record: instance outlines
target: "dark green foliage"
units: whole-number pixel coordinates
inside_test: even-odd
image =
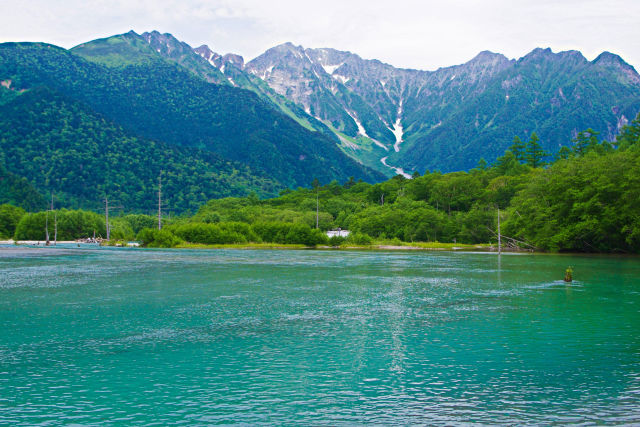
[[[340,227],[352,232],[346,243],[370,245],[372,238],[403,241],[431,241],[469,243],[496,242],[497,208],[502,210],[503,234],[527,242],[542,250],[611,251],[639,252],[640,224],[637,213],[640,209],[640,163],[640,144],[612,151],[610,144],[600,142],[583,156],[569,155],[545,169],[520,163],[511,151],[507,151],[494,166],[447,174],[430,173],[408,180],[399,176],[379,184],[358,183],[347,186],[332,183],[314,188],[282,192],[279,198],[256,201],[248,198],[213,200],[202,207],[194,219],[213,217],[221,221],[235,220],[248,223],[263,242],[292,242],[289,234],[293,224],[305,224],[303,218],[315,218],[316,196],[318,196],[322,230]],[[539,154],[534,165],[540,166]],[[337,244],[339,240],[333,239],[329,244]]]
[[[328,239],[328,244],[331,246],[335,247],[339,246],[345,242],[346,242],[347,238],[342,236],[334,235]]]
[[[291,226],[291,224],[282,222],[259,222],[252,225],[252,230],[259,236],[262,241],[267,242],[275,242],[284,243]]]
[[[138,233],[136,238],[144,247],[159,248],[172,248],[177,246],[183,242],[179,238],[169,231],[164,229],[160,230],[152,228],[144,228]]]
[[[0,162],[0,203],[8,203],[15,206],[19,206],[27,210],[32,211],[45,208],[47,204],[44,198],[31,184],[27,179],[19,176],[6,170]],[[5,153],[0,149],[0,159],[6,158]],[[0,134],[0,146],[5,139]]]
[[[514,155],[517,161],[521,162],[526,160],[526,144],[517,136],[515,136],[513,142],[513,143],[509,149]]]
[[[172,232],[177,236],[185,241],[192,243],[211,244],[224,244],[245,243],[248,241],[245,235],[233,230],[233,227],[226,227],[216,224],[194,223],[189,223],[167,229]],[[244,224],[248,233],[250,230],[248,225]]]
[[[640,143],[640,114],[628,125],[624,126],[617,138],[616,143],[618,144],[619,148],[624,149],[636,144]]]
[[[326,244],[328,240],[327,236],[318,229],[314,229],[304,224],[291,224],[288,233],[286,234],[284,243],[293,244],[302,244],[306,246],[315,246],[321,244]]]
[[[539,171],[530,176],[530,182],[514,198],[503,228],[505,234],[529,241],[541,249],[595,252],[640,252],[640,173],[640,150],[627,150],[605,155],[590,153],[582,157],[559,161],[547,170]]]
[[[158,218],[154,216],[139,214],[129,214],[115,219],[126,221],[131,228],[134,234],[136,234],[144,228],[152,228],[158,224]]]
[[[598,138],[599,132],[595,132],[590,128],[585,131],[579,132],[576,137],[572,140],[573,144],[573,153],[578,156],[581,156],[585,154],[589,151],[595,148],[599,143]]]
[[[556,153],[561,145],[570,146],[576,130],[591,128],[601,132],[604,139],[614,141],[619,122],[624,117],[635,117],[640,109],[640,87],[635,70],[615,55],[603,54],[610,63],[600,58],[590,62],[576,51],[553,53],[547,49],[536,49],[481,84],[453,86],[446,94],[447,103],[429,104],[430,98],[406,101],[407,121],[415,121],[415,126],[406,126],[402,151],[389,157],[388,163],[400,165],[406,170],[438,169],[445,171],[467,170],[473,167],[479,158],[483,157],[491,163],[512,144],[513,135],[529,135],[534,130],[540,138],[542,149]]]
[[[298,223],[268,222],[253,223],[252,230],[265,242],[292,244],[302,244],[308,246],[315,246],[319,244],[326,244],[328,240],[327,236],[319,230],[313,229],[307,225]]]
[[[148,140],[159,141],[175,146],[195,148],[220,154],[224,159],[245,163],[257,174],[271,177],[283,186],[303,185],[318,177],[325,182],[335,178],[343,180],[352,175],[371,180],[382,177],[360,165],[342,153],[334,141],[322,133],[309,131],[252,92],[228,86],[212,84],[177,64],[160,57],[146,57],[150,53],[145,49],[143,61],[139,61],[129,53],[120,68],[90,62],[78,55],[50,45],[26,43],[5,43],[0,46],[0,80],[9,79],[17,90],[29,89],[44,86],[83,106],[82,111],[89,115],[98,114],[122,127],[127,134]],[[205,171],[214,175],[218,168],[212,167]],[[82,53],[88,57],[86,44]],[[251,186],[262,193],[260,186]]]
[[[7,239],[14,237],[16,227],[21,218],[25,215],[25,210],[19,207],[16,207],[8,204],[0,205],[0,238]]]
[[[535,132],[533,132],[526,146],[526,152],[525,157],[527,165],[533,168],[541,167],[545,165],[543,159],[549,155],[542,147],[539,142],[539,138]]]
[[[224,160],[211,152],[164,144],[135,137],[76,102],[67,99],[41,86],[23,94],[11,103],[0,107],[0,150],[7,168],[17,175],[29,177],[32,183],[41,191],[54,192],[64,206],[100,209],[105,194],[129,211],[153,211],[157,202],[157,178],[162,171],[166,210],[177,212],[193,210],[211,198],[246,194],[257,189],[262,196],[275,193],[278,185],[269,179],[257,176],[245,166]],[[13,179],[12,190],[4,199],[14,204],[19,203],[26,208],[43,207],[42,198],[27,186],[25,181]],[[0,177],[0,198],[3,186]]]
[[[54,224],[54,219],[57,215],[57,228],[58,232],[57,236],[58,240],[74,240],[80,238],[92,237],[95,231],[96,236],[106,236],[105,222],[103,217],[93,212],[78,210],[69,210],[64,209],[53,212],[47,211],[23,215],[17,225],[15,231],[15,240],[35,240],[44,241],[46,237],[46,225],[48,224],[50,239],[53,240],[55,227]]]
[[[556,156],[556,160],[564,159],[565,160],[569,158],[573,153],[571,149],[570,148],[566,146],[562,146],[558,152]]]
[[[349,235],[347,239],[347,243],[363,246],[371,245],[373,243],[373,239],[369,236],[365,234],[357,232],[354,232]]]

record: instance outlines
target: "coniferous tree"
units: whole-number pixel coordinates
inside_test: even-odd
[[[520,162],[526,161],[526,145],[518,136],[514,136],[513,143],[509,149],[514,155],[516,159]]]
[[[574,143],[573,150],[574,153],[579,156],[582,156],[595,147],[599,144],[598,138],[599,132],[595,132],[592,128],[587,129],[587,130],[579,132],[578,135],[571,141]]]
[[[640,143],[640,112],[630,124],[623,127],[616,141],[619,148],[627,147],[636,143]]]
[[[562,146],[556,155],[556,160],[564,159],[565,160],[569,158],[570,158],[573,153],[571,149],[566,146]]]
[[[526,149],[526,157],[527,165],[533,168],[544,166],[545,162],[544,163],[543,158],[549,155],[542,147],[539,142],[539,138],[535,132],[533,132],[527,144]]]

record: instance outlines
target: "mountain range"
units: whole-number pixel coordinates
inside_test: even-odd
[[[0,43],[0,163],[12,176],[25,178],[42,193],[56,192],[66,204],[96,206],[107,193],[126,201],[130,208],[151,209],[156,178],[163,173],[175,211],[192,210],[209,198],[255,193],[267,197],[282,189],[309,185],[313,179],[346,181],[350,176],[372,182],[394,175],[431,170],[449,171],[471,169],[482,158],[491,162],[504,152],[516,135],[524,139],[535,130],[546,150],[554,154],[580,131],[590,127],[609,140],[640,111],[640,75],[616,54],[605,52],[590,62],[577,51],[557,52],[538,48],[516,61],[486,50],[465,64],[430,71],[403,69],[334,49],[308,49],[285,42],[246,63],[240,55],[217,53],[205,45],[194,48],[170,35],[155,31],[141,34],[132,32],[85,43],[68,50],[42,43]]]
[[[309,114],[324,122],[341,138],[344,150],[359,159],[360,152],[370,148],[377,152],[378,159],[388,156],[386,161],[409,171],[429,169],[452,171],[473,168],[480,158],[492,161],[510,145],[515,134],[523,138],[535,131],[540,136],[544,148],[555,154],[562,145],[569,145],[578,132],[591,127],[612,142],[619,130],[640,111],[640,75],[617,55],[605,51],[591,62],[577,51],[555,53],[548,49],[536,49],[518,60],[510,60],[500,54],[484,51],[465,64],[428,71],[400,69],[376,60],[365,60],[354,54],[331,49],[307,49],[288,43],[273,48],[246,64],[244,70],[268,83],[273,90],[299,105]]]

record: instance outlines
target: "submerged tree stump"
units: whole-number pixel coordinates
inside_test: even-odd
[[[564,282],[572,282],[572,274],[573,272],[572,267],[568,267],[565,272]]]

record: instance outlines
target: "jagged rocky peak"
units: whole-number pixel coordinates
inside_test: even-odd
[[[624,61],[620,56],[607,51],[600,54],[597,58],[592,61],[592,64],[598,66],[616,70],[627,78],[630,83],[639,84],[640,86],[640,76],[633,66]]]
[[[553,49],[546,47],[548,48],[536,48],[518,60],[524,62],[535,60],[557,60],[570,61],[576,63],[586,63],[588,62],[581,52],[574,50],[561,51],[556,53],[551,50]]]
[[[517,63],[523,66],[529,66],[533,65],[537,68],[546,70],[547,73],[557,73],[561,68],[570,73],[580,72],[586,69],[590,64],[588,60],[583,56],[581,52],[574,50],[561,51],[556,53],[549,48],[536,48],[518,60]]]
[[[544,48],[537,47],[523,57],[522,59],[528,59],[549,57],[553,56],[553,52],[550,47]]]
[[[244,69],[244,59],[241,55],[234,54],[228,53],[230,54],[225,54],[222,58],[222,62],[226,64],[231,64],[235,66],[240,69]]]
[[[190,46],[184,42],[182,42],[169,33],[161,33],[155,30],[150,32],[146,32],[140,35],[151,47],[159,53],[162,53],[167,55],[171,55],[177,52],[182,53],[191,50]]]
[[[308,61],[304,53],[304,49],[300,46],[295,46],[292,42],[287,42],[269,49],[250,62],[257,66],[263,65],[266,62],[272,62],[275,60],[282,62],[300,62],[300,60]]]
[[[564,59],[568,59],[573,60],[579,62],[588,62],[586,58],[584,57],[582,53],[576,50],[566,50],[568,51],[563,51],[556,53],[557,57]]]
[[[353,57],[361,58],[349,52],[341,51],[329,48],[325,48],[313,49],[309,48],[304,50],[308,58],[324,67],[332,67],[333,71],[338,66],[350,59],[354,59]]]
[[[434,77],[440,86],[444,84],[457,85],[476,82],[490,78],[500,72],[511,66],[514,61],[509,59],[501,54],[486,50],[480,52],[473,58],[467,62],[462,64],[439,69],[434,72],[425,72],[427,76],[430,75]]]
[[[177,40],[174,36],[168,33],[163,34],[155,30],[149,32],[145,32],[140,35],[143,38],[149,43],[157,42],[167,44],[176,44],[182,43]]]
[[[495,53],[488,50],[484,50],[479,53],[472,59],[467,64],[477,64],[490,65],[502,63],[510,63],[509,59],[503,55],[499,53]]]
[[[212,65],[219,67],[222,59],[222,56],[215,52],[210,49],[207,45],[204,44],[194,49],[194,52],[199,55],[206,60]]]
[[[610,52],[604,51],[596,58],[592,62],[599,65],[606,66],[610,66],[624,68],[634,68],[624,61],[620,56]]]
[[[466,71],[474,75],[479,73],[484,74],[493,74],[509,66],[513,62],[501,54],[485,50],[476,55],[475,57],[466,63],[454,68],[458,68],[457,72]]]

